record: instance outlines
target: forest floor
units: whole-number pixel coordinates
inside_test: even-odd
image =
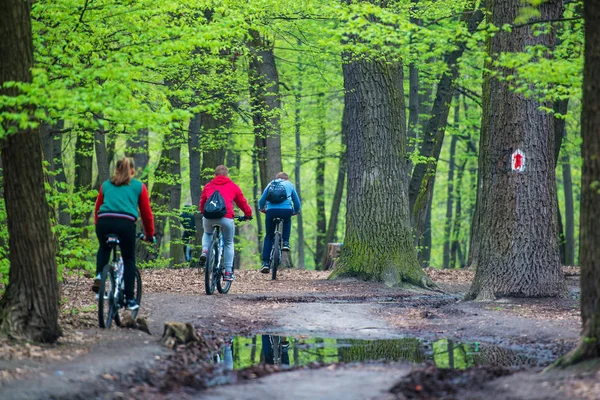
[[[465,302],[461,300],[473,276],[469,270],[426,270],[443,291],[433,292],[389,288],[379,284],[354,280],[327,280],[327,272],[284,270],[276,282],[256,271],[239,271],[229,294],[205,296],[201,271],[193,269],[143,271],[144,293],[141,314],[147,321],[151,334],[129,329],[97,330],[94,297],[89,291],[90,279],[75,275],[64,279],[61,323],[65,335],[56,345],[44,346],[0,339],[0,398],[5,399],[79,399],[102,398],[166,399],[185,398],[228,399],[316,399],[600,399],[600,369],[597,364],[539,374],[543,368],[574,346],[579,335],[578,268],[564,268],[572,292],[568,299],[504,299],[485,303]],[[260,364],[261,334],[285,335],[290,343],[290,367]],[[201,340],[170,349],[160,345],[165,322],[191,323]],[[233,349],[233,365],[226,362],[225,349]]]

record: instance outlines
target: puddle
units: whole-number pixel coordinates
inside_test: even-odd
[[[316,362],[321,363],[345,363],[371,361],[406,361],[415,363],[432,362],[440,368],[464,369],[479,365],[512,367],[525,366],[546,366],[555,358],[551,351],[535,349],[536,352],[523,348],[510,348],[477,342],[463,343],[446,339],[430,342],[415,338],[375,340],[342,339],[328,338],[301,338],[270,335],[257,335],[252,337],[236,337],[221,350],[214,358],[215,362],[222,364],[226,369],[237,370],[260,364],[277,364],[293,366],[301,366]]]

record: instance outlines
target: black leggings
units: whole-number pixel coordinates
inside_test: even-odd
[[[96,232],[99,242],[99,247],[97,255],[96,274],[100,274],[105,265],[109,263],[111,256],[111,247],[106,244],[106,236],[113,233],[119,237],[119,244],[124,264],[125,297],[132,300],[134,293],[134,288],[135,270],[136,266],[135,259],[136,227],[135,222],[124,218],[110,217],[98,218],[96,226]]]

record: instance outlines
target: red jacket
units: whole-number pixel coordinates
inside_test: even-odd
[[[206,202],[214,192],[215,190],[219,191],[226,203],[227,211],[225,218],[229,218],[233,219],[235,215],[233,207],[234,202],[244,213],[246,217],[252,217],[252,210],[244,196],[241,189],[230,178],[223,176],[216,176],[213,180],[206,184],[202,192],[200,203],[200,212],[204,213],[204,206]]]

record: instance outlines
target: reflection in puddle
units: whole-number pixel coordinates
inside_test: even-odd
[[[432,343],[415,338],[376,340],[341,339],[325,338],[298,338],[270,335],[257,335],[253,337],[236,337],[225,345],[219,354],[215,355],[215,361],[222,364],[227,369],[241,369],[260,364],[275,364],[295,366],[307,365],[314,362],[323,363],[346,363],[366,361],[407,361],[417,363],[432,361],[440,368],[464,369],[478,365],[504,366],[543,365],[548,363],[553,359],[551,354],[541,357],[531,357],[522,352],[498,346],[476,342],[462,343],[447,339],[442,339]]]

